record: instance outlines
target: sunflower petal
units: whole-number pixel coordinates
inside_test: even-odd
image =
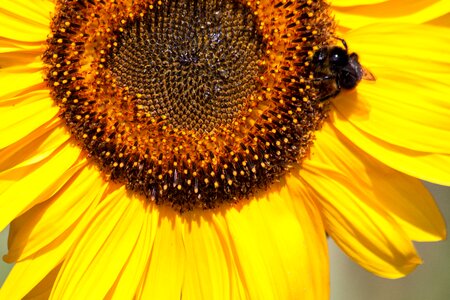
[[[152,205],[146,208],[145,219],[142,225],[138,240],[129,258],[121,272],[112,289],[111,289],[106,297],[108,299],[132,299],[135,295],[142,277],[146,270],[148,259],[150,255],[153,242],[155,237],[158,217],[157,209]]]
[[[29,42],[11,39],[0,36],[0,69],[3,69],[2,72],[6,71],[5,69],[23,66],[25,66],[29,68],[42,67],[42,63],[40,58],[45,48],[44,44],[41,42]]]
[[[371,5],[359,5],[354,1],[356,3],[352,6],[344,7],[333,7],[336,18],[339,22],[339,25],[348,28],[356,28],[375,23],[386,22],[408,23],[419,24],[435,19],[449,12],[450,8],[448,1],[416,1],[412,2],[407,0],[398,0],[396,1],[385,1]]]
[[[57,246],[52,245],[52,249],[48,251],[45,255],[34,256],[27,260],[15,264],[13,268],[9,274],[0,291],[0,299],[18,300],[22,299],[40,283],[60,262],[63,256],[65,255],[69,248],[69,239],[66,243],[57,241]]]
[[[248,290],[245,288],[243,280],[241,280],[242,273],[240,269],[240,265],[236,262],[232,238],[229,233],[228,225],[225,217],[225,213],[222,209],[212,214],[213,222],[215,228],[220,240],[223,253],[225,254],[229,276],[230,291],[230,299],[249,299]]]
[[[137,241],[145,213],[140,202],[127,199],[124,187],[116,190],[97,207],[97,211],[85,233],[80,239],[74,249],[65,260],[55,284],[51,297],[58,299],[69,298],[92,299],[103,299],[114,283]],[[114,257],[114,263],[109,263],[110,257]]]
[[[337,166],[318,159],[304,162],[300,175],[303,179],[314,190],[323,213],[326,230],[344,252],[366,269],[382,277],[395,278],[404,276],[413,270],[421,262],[408,236],[392,217],[388,214],[372,193],[364,186],[360,186],[353,176],[349,178]],[[336,150],[330,145],[330,151]]]
[[[320,208],[316,203],[316,201],[309,192],[306,185],[291,174],[287,176],[287,185],[292,201],[288,203],[288,208],[296,212],[297,218],[301,224],[305,239],[304,246],[304,255],[308,260],[305,264],[304,269],[310,269],[311,283],[315,288],[315,291],[310,291],[313,299],[329,299],[329,285],[328,249],[327,243],[322,234],[325,230],[322,214],[320,212]],[[311,224],[305,224],[307,219],[311,220]]]
[[[84,231],[87,223],[91,220],[92,213],[87,212],[83,219],[74,223],[70,229],[61,236],[54,240],[46,247],[27,259],[16,263],[11,271],[0,292],[0,299],[21,299],[35,287],[55,268],[61,263],[75,242]],[[5,257],[5,261],[13,261],[12,258],[18,256],[16,253],[12,252]],[[13,226],[20,226],[17,223]],[[26,222],[22,225],[26,226]]]
[[[254,199],[240,207],[232,208],[227,211],[225,215],[229,229],[230,239],[233,243],[233,252],[238,269],[249,299],[326,299],[328,295],[328,266],[324,232],[317,209],[311,208],[305,198],[294,199],[299,193],[293,193],[285,186],[276,185],[267,196]],[[296,204],[301,209],[293,209]],[[301,212],[301,217],[296,214]],[[299,202],[293,204],[294,200]]]
[[[160,214],[152,250],[147,267],[147,271],[145,272],[136,295],[138,299],[181,299],[182,288],[186,265],[186,258],[182,233],[185,225],[178,214],[175,213],[171,208],[163,207],[159,207]]]
[[[428,79],[426,84],[421,85],[420,77],[378,69],[374,69],[380,77],[375,85],[368,84],[358,87],[358,95],[337,97],[334,102],[335,109],[332,117],[337,127],[342,127],[341,123],[350,123],[362,131],[368,134],[391,144],[416,151],[433,153],[450,154],[450,106],[447,100],[450,90],[446,85],[433,84]],[[415,93],[409,93],[412,89]]]
[[[61,265],[59,265],[46,275],[45,278],[40,281],[23,299],[25,300],[29,299],[36,300],[48,300],[50,296],[53,285],[54,282],[57,276],[60,269]]]
[[[25,295],[30,296],[39,292],[39,290],[47,292],[48,285],[53,286],[53,282],[55,278],[55,270],[59,271],[60,265],[67,254],[79,238],[84,232],[86,227],[91,221],[95,208],[102,197],[105,187],[93,193],[91,191],[92,196],[89,209],[85,211],[81,218],[72,223],[68,223],[70,226],[63,234],[56,238],[43,248],[26,259],[16,263],[6,281],[0,291],[0,299],[22,299]],[[39,219],[36,216],[44,214],[46,209],[50,204],[47,202],[37,207],[33,215],[27,214],[30,218],[25,217],[16,219],[11,225],[10,238],[10,248],[8,254],[4,257],[5,261],[12,262],[16,261],[22,252],[21,248],[15,245],[15,241],[21,242],[19,237],[14,235],[20,235],[31,228],[35,219]]]
[[[2,0],[0,8],[0,28],[3,28],[1,33],[3,37],[25,41],[45,41],[48,32],[48,28],[50,21],[50,14],[53,10],[54,5],[51,1],[45,0],[35,0],[37,1],[23,0],[18,1],[12,0]]]
[[[43,47],[43,46],[42,42],[38,41],[39,42],[30,42],[12,39],[9,39],[2,36],[0,36],[0,53],[4,53],[18,51],[42,51]]]
[[[327,122],[322,130],[316,133],[317,140],[314,146],[314,158],[305,162],[306,167],[312,169],[317,166],[334,166],[345,178],[353,178],[355,185],[365,190],[371,200],[376,203],[398,223],[406,233],[410,239],[418,241],[435,241],[445,239],[445,223],[442,216],[431,195],[419,180],[389,168],[362,151],[354,145]]]
[[[21,68],[16,68],[16,70],[25,70],[25,68],[36,69],[43,66],[40,60],[40,56],[42,53],[42,49],[38,48],[37,49],[27,50],[29,49],[23,50],[19,50],[4,52],[0,52],[0,68],[13,68],[19,66],[24,66]],[[0,51],[2,50],[0,47]]]
[[[31,91],[43,88],[42,87],[43,79],[41,71],[41,68],[37,67],[32,69],[25,66],[23,69],[18,69],[16,73],[12,68],[4,69],[0,69],[0,101],[3,101],[5,99],[9,100],[11,98],[21,94],[28,90]],[[17,80],[18,77],[21,80]]]
[[[84,215],[94,201],[105,184],[100,180],[96,170],[84,167],[79,174],[75,174],[51,199],[35,207],[13,221],[11,231],[9,242],[9,252],[8,259],[15,261],[22,260],[44,248],[63,234]],[[19,230],[15,229],[17,224]]]
[[[18,168],[31,165],[39,162],[47,158],[59,147],[60,147],[69,140],[70,136],[61,124],[61,120],[58,118],[54,118],[36,129],[21,140],[0,150],[0,172],[14,168]]]
[[[365,152],[390,167],[408,175],[430,182],[443,185],[450,186],[450,172],[447,171],[450,164],[450,155],[421,152],[408,149],[390,144],[382,140],[361,131],[349,122],[341,122],[334,122],[334,126],[353,143]]]
[[[389,1],[390,0],[357,0],[359,1],[351,0],[333,0],[332,4],[333,6],[342,7],[346,7],[348,6],[353,7],[363,5],[369,5],[381,3]]]
[[[441,16],[441,17],[428,21],[427,24],[436,26],[440,26],[450,28],[450,12],[446,14]]]
[[[219,234],[214,226],[213,217],[209,212],[197,217],[188,215],[186,219],[185,231],[183,237],[187,257],[192,258],[199,257],[202,259],[191,259],[186,261],[186,273],[183,285],[183,297],[190,299],[231,299],[230,293],[231,289],[229,279],[230,260],[224,251],[230,247],[223,249]]]
[[[367,26],[350,31],[345,34],[345,39],[351,46],[353,51],[357,52],[361,57],[361,61],[368,67],[377,67],[390,68],[395,70],[400,74],[406,73],[419,75],[426,77],[430,74],[436,73],[442,78],[444,83],[448,83],[450,64],[450,54],[448,50],[450,46],[450,28],[427,25],[402,24],[390,23],[384,23]],[[379,76],[375,73],[376,77],[381,78],[384,76]],[[448,90],[448,86],[442,87]]]
[[[77,162],[81,150],[77,146],[66,145],[56,152],[49,158],[33,165],[6,171],[0,173],[0,210],[2,213],[0,216],[0,230],[2,229],[16,217],[23,213],[35,205],[40,203],[46,200],[50,197],[62,186],[63,186],[70,177],[79,170]]]
[[[0,117],[2,121],[0,128],[0,132],[2,136],[0,145],[0,149],[17,142],[38,127],[54,118],[58,113],[58,108],[54,106],[47,96],[35,101],[27,103],[22,103],[12,108],[13,107],[0,108]]]
[[[86,210],[82,217],[74,222],[64,233],[55,239],[48,245],[37,252],[27,259],[17,262],[9,275],[0,292],[0,299],[21,299],[27,294],[43,280],[45,280],[49,273],[60,264],[75,243],[84,232],[86,227],[91,221],[94,214],[94,209],[102,197],[104,188],[93,193],[95,199],[91,201],[90,209]],[[21,248],[15,246],[13,241],[18,240],[14,235],[24,230],[28,230],[32,226],[26,218],[18,218],[12,224],[10,234],[10,240],[12,240],[12,244],[8,254],[4,257],[5,261],[12,262],[21,254]],[[45,204],[40,208],[45,209]]]

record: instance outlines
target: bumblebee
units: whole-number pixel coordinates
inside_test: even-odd
[[[358,55],[355,53],[349,53],[347,44],[343,39],[338,39],[343,43],[344,48],[337,46],[325,46],[317,50],[313,55],[311,61],[313,69],[314,82],[321,82],[328,81],[335,84],[330,88],[329,86],[323,95],[319,96],[319,101],[324,101],[328,99],[336,97],[340,93],[342,89],[347,90],[354,89],[362,79],[373,81],[375,81],[375,76],[360,64]]]

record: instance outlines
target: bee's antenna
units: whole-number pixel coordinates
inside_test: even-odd
[[[340,38],[336,36],[334,36],[334,38],[340,41],[344,47],[347,52],[348,50],[348,46],[346,42],[343,38]]]

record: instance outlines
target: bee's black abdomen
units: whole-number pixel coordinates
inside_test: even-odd
[[[340,88],[349,90],[355,88],[358,84],[360,80],[359,76],[356,70],[355,70],[351,68],[343,68],[345,69],[341,69],[339,75],[336,79],[337,83]]]

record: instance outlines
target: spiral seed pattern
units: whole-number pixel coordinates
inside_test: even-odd
[[[262,38],[256,29],[257,25],[250,9],[239,3],[222,1],[195,2],[185,1],[169,2],[167,6],[156,8],[148,12],[145,16],[127,24],[123,33],[119,35],[118,44],[111,53],[108,66],[121,86],[126,87],[134,94],[139,96],[136,105],[153,116],[166,115],[171,124],[180,129],[195,130],[199,132],[209,132],[220,126],[231,122],[245,105],[245,101],[258,87],[258,79],[262,74],[261,67],[257,65],[264,50]]]

